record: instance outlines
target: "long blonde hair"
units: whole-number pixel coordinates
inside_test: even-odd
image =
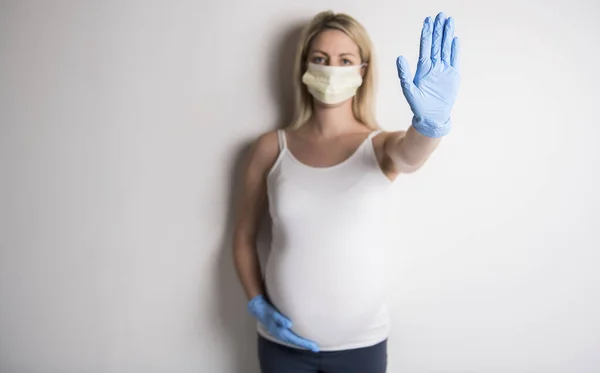
[[[366,64],[362,83],[353,99],[352,108],[355,118],[366,126],[372,129],[378,129],[379,127],[375,119],[374,110],[375,80],[375,67],[372,43],[364,27],[355,19],[349,15],[342,13],[335,13],[331,11],[325,11],[317,14],[303,30],[296,54],[293,77],[294,95],[294,116],[289,128],[298,129],[311,118],[313,111],[313,104],[312,97],[307,88],[302,82],[302,76],[305,72],[307,67],[306,60],[308,51],[313,40],[322,30],[333,29],[342,31],[352,39],[358,46],[362,62]]]

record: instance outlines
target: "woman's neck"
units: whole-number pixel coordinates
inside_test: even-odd
[[[367,128],[359,122],[354,116],[352,108],[352,100],[349,100],[338,106],[323,106],[315,103],[313,107],[313,113],[311,118],[303,127],[314,136],[325,138],[331,138],[350,133],[359,131]]]

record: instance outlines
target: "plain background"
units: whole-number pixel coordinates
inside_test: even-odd
[[[407,129],[412,116],[400,90],[395,65],[396,55],[406,55],[414,72],[422,19],[441,10],[454,17],[462,46],[461,90],[453,114],[455,128],[421,171],[401,177],[393,203],[396,240],[388,270],[394,327],[389,343],[389,373],[596,373],[600,371],[600,211],[599,92],[600,4],[597,0],[505,1],[276,1],[11,1],[0,2],[0,372],[5,373],[257,372],[255,329],[231,262],[232,209],[241,165],[250,143],[261,133],[283,126],[289,118],[290,72],[299,28],[321,9],[348,12],[364,24],[375,44],[379,74],[377,113],[383,129]]]

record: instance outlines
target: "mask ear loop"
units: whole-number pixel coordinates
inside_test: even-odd
[[[367,72],[364,70],[363,69],[369,64],[365,62],[361,62],[361,63],[358,68],[360,72],[359,75],[360,73],[361,78],[364,78],[364,74]]]

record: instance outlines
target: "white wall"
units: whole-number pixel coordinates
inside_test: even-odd
[[[230,260],[233,192],[237,189],[239,166],[248,144],[259,134],[282,125],[288,116],[289,74],[299,26],[322,8],[348,12],[365,24],[376,46],[380,76],[378,114],[383,127],[390,130],[408,127],[410,112],[401,94],[395,68],[395,56],[405,54],[415,67],[421,20],[442,10],[454,17],[462,44],[462,85],[453,115],[455,128],[421,172],[403,177],[396,195],[398,244],[389,266],[394,328],[389,344],[389,372],[432,373],[591,373],[600,371],[600,212],[599,92],[600,3],[596,0],[412,1],[276,1],[13,1],[2,1],[0,5],[0,373],[73,372],[108,373],[125,372],[258,372],[254,326]]]

